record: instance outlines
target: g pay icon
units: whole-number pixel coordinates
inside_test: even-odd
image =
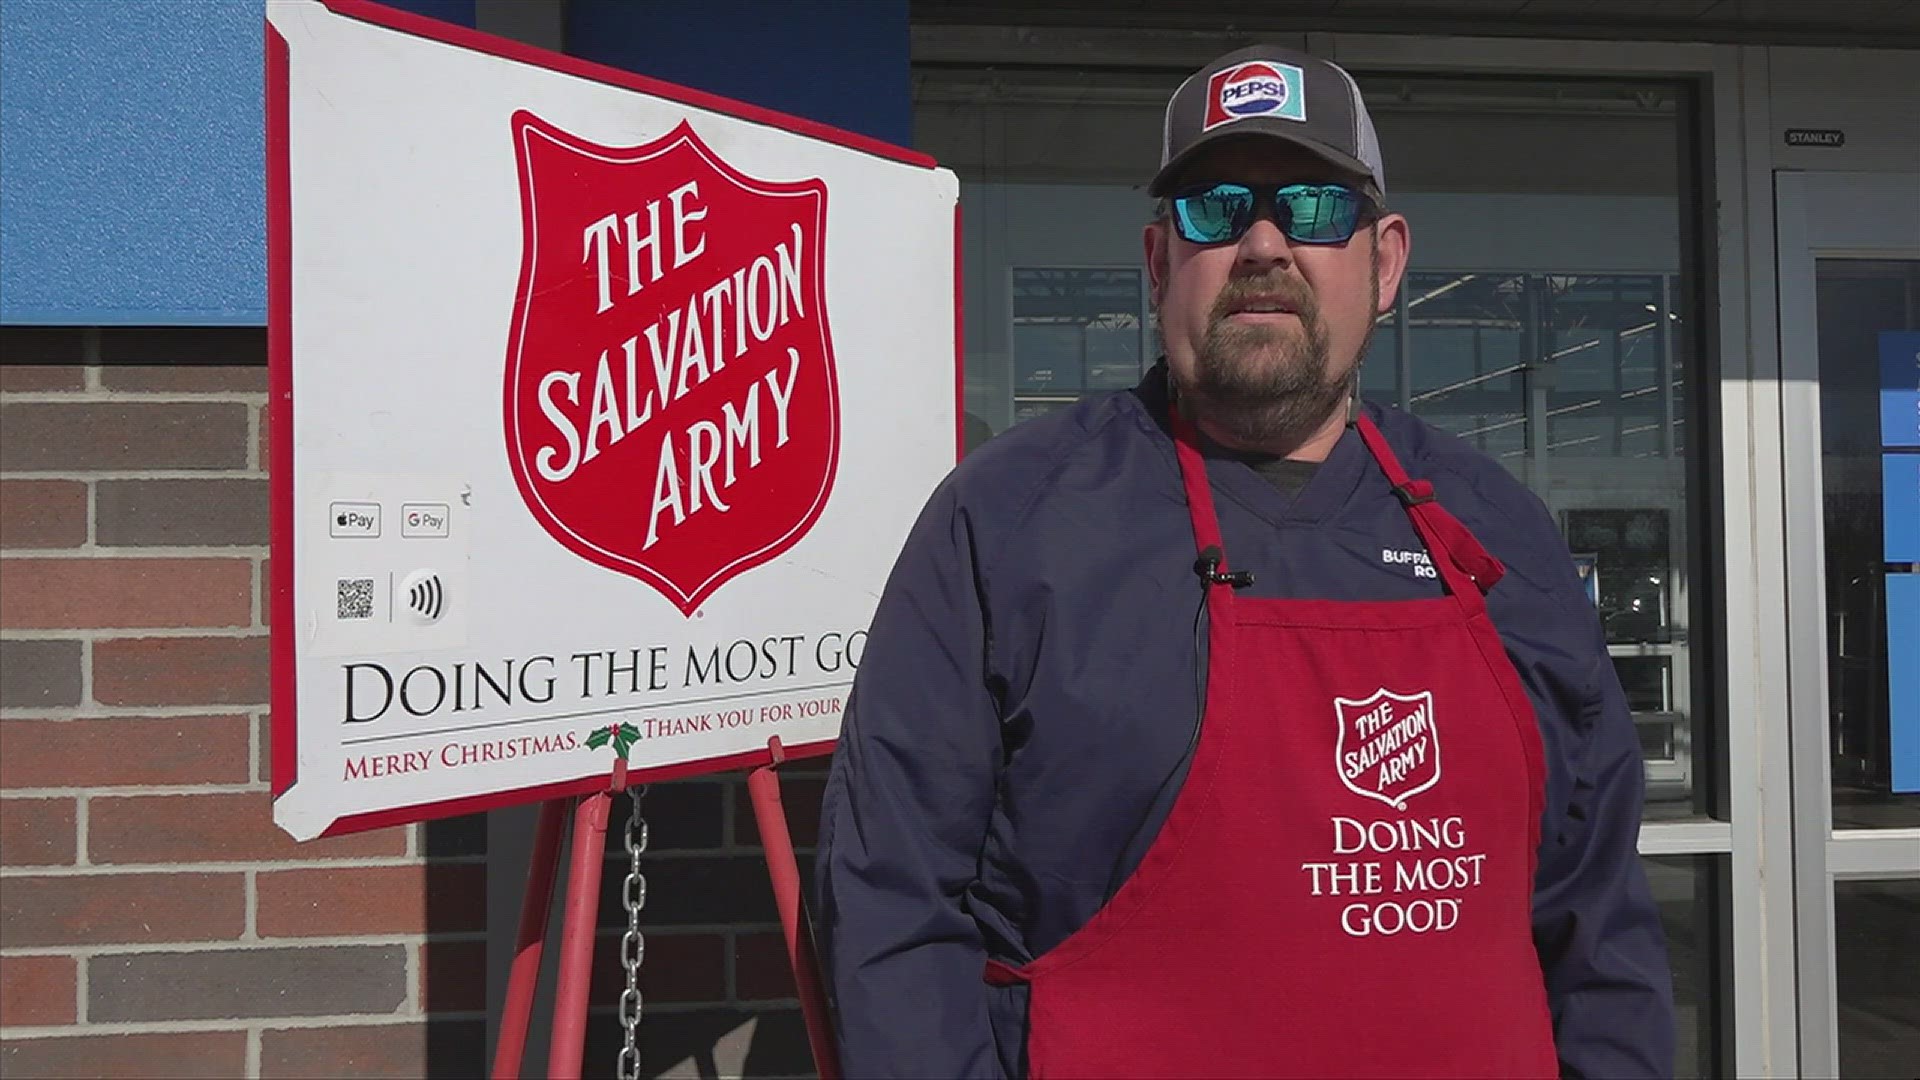
[[[445,537],[449,535],[449,508],[447,504],[433,503],[409,503],[402,506],[402,536],[407,538],[430,537]]]

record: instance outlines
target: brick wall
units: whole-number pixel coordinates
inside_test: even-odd
[[[487,823],[476,817],[295,845],[272,824],[267,783],[267,635],[263,604],[267,557],[263,340],[257,330],[6,330],[0,366],[0,1073],[9,1076],[475,1076],[485,1070]],[[657,787],[646,797],[652,832],[643,1050],[647,1073],[793,1075],[810,1068],[743,782],[710,777]],[[624,853],[610,834],[588,1064],[596,1072],[616,1051],[617,949]],[[802,768],[788,783],[797,843],[811,844],[820,772]]]

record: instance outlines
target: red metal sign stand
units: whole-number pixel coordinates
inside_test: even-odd
[[[812,1054],[821,1080],[839,1080],[840,1066],[829,1020],[824,986],[803,905],[803,894],[776,771],[787,758],[777,735],[769,740],[770,763],[749,773],[748,785],[786,940],[790,965],[795,977]]]
[[[573,820],[572,856],[568,877],[547,1071],[548,1080],[579,1080],[582,1071],[595,930],[605,842],[613,798],[629,786],[625,759],[617,759],[609,788],[573,799],[550,800],[541,805],[492,1073],[493,1080],[518,1080],[543,954],[552,897],[562,849],[560,838],[570,812]],[[839,1080],[840,1070],[817,959],[805,915],[798,871],[776,771],[786,758],[778,736],[769,740],[770,763],[752,770],[748,783],[816,1067],[821,1080]]]

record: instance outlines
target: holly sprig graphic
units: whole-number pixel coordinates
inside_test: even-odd
[[[588,748],[598,749],[611,743],[619,757],[623,760],[627,758],[631,747],[640,739],[640,732],[632,723],[621,722],[596,729],[587,737],[586,744]]]

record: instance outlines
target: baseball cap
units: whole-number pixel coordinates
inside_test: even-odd
[[[1231,136],[1264,135],[1290,142],[1369,182],[1376,196],[1385,196],[1384,174],[1377,137],[1357,84],[1343,68],[1317,57],[1278,46],[1256,45],[1221,56],[1187,78],[1169,99],[1165,115],[1160,168],[1149,187],[1149,195],[1162,196],[1183,167],[1214,142]]]

